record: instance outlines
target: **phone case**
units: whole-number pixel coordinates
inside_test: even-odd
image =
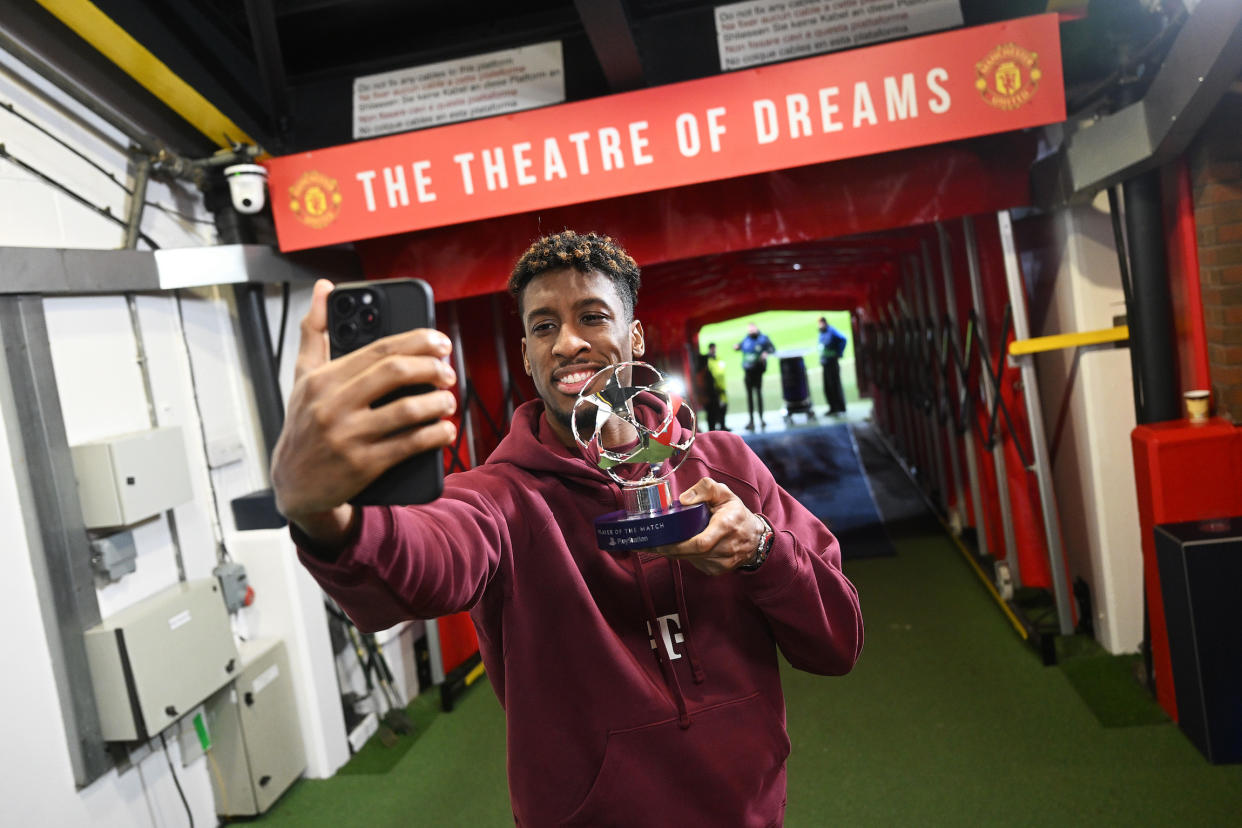
[[[339,284],[328,297],[328,327],[331,355],[334,359],[386,336],[418,328],[435,328],[434,301],[431,287],[424,280],[404,278]],[[398,463],[383,473],[349,502],[355,505],[408,505],[428,502],[439,497],[443,488],[443,459],[441,450],[435,449],[414,455]],[[400,397],[434,390],[429,384],[403,387],[373,402],[371,407],[379,407]]]

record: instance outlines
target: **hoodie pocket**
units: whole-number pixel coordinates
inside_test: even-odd
[[[602,764],[588,793],[576,810],[562,824],[568,826],[643,826],[647,828],[694,825],[731,826],[765,826],[779,823],[785,800],[784,764],[789,752],[789,741],[780,716],[757,694],[691,712],[692,724],[683,731],[674,718],[637,728],[609,732]]]

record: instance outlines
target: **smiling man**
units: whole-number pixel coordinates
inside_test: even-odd
[[[704,532],[679,545],[643,552],[606,553],[597,547],[593,518],[621,507],[618,485],[579,453],[569,428],[576,395],[600,367],[641,357],[646,343],[634,313],[641,274],[633,259],[610,238],[567,231],[536,241],[516,264],[510,283],[523,324],[522,357],[540,398],[518,408],[508,434],[483,466],[447,478],[441,499],[421,506],[355,508],[345,502],[382,471],[412,452],[446,445],[454,439],[452,395],[441,389],[371,410],[370,401],[406,384],[427,383],[445,390],[457,380],[442,361],[449,342],[435,331],[417,331],[389,338],[330,362],[325,337],[327,282],[319,285],[303,325],[298,375],[272,468],[273,485],[306,567],[362,629],[382,629],[404,619],[470,610],[490,682],[506,712],[509,785],[515,822],[524,826],[771,826],[783,823],[787,738],[777,650],[799,669],[835,676],[850,671],[862,647],[862,622],[856,591],[841,571],[838,543],[820,522],[788,495],[738,437],[722,432],[701,435],[673,479],[684,503],[706,502],[712,515]]]
[[[564,234],[535,245],[519,262],[510,281],[510,289],[517,299],[525,333],[521,343],[524,366],[545,406],[551,428],[566,445],[573,445],[569,416],[578,395],[593,375],[610,364],[636,359],[644,355],[645,345],[641,322],[633,318],[640,273],[632,259],[609,242],[581,248],[585,271],[563,262],[561,256],[572,257],[572,252],[556,248]]]

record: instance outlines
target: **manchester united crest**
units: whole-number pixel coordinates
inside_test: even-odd
[[[1015,110],[1026,104],[1036,93],[1042,73],[1038,65],[1038,55],[1014,43],[1007,43],[998,46],[976,65],[977,72],[976,87],[988,104],[1002,110]]]
[[[291,197],[290,210],[299,221],[313,229],[321,229],[331,224],[339,214],[342,197],[336,180],[316,171],[309,171],[302,174],[289,191]]]

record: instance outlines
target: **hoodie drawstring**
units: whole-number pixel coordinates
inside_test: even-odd
[[[705,680],[705,673],[697,656],[690,629],[690,621],[686,604],[683,575],[680,561],[667,559],[671,570],[676,592],[676,603],[681,623],[684,641],[695,684],[702,684]]]
[[[656,657],[666,684],[672,693],[678,712],[678,721],[680,729],[687,729],[691,722],[677,675],[663,650],[662,635],[648,582],[637,550],[631,550],[631,556],[647,616],[647,623],[655,642]]]

